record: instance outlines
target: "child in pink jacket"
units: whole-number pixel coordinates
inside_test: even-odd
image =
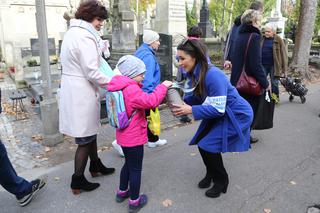
[[[162,101],[165,97],[167,92],[167,88],[171,86],[173,82],[165,81],[157,86],[153,93],[148,94],[148,93],[142,91],[141,84],[144,78],[144,74],[146,70],[145,64],[135,56],[127,55],[120,58],[117,66],[122,75],[113,77],[108,86],[108,91],[117,91],[122,90],[126,109],[129,118],[135,111],[128,127],[122,130],[118,129],[116,131],[116,135],[117,143],[122,147],[125,158],[125,162],[120,173],[120,185],[116,195],[116,202],[122,202],[129,197],[129,212],[138,212],[147,202],[147,196],[143,194],[140,195],[141,176],[142,164],[144,152],[144,144],[148,141],[147,134],[147,122],[145,114],[145,109],[156,108]]]

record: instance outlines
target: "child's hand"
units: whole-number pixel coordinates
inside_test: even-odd
[[[161,83],[167,87],[167,88],[172,86],[173,83],[170,81],[166,80],[163,82]]]

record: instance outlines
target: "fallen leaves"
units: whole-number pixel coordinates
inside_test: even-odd
[[[52,150],[48,147],[45,147],[44,151],[45,149],[45,152],[50,152]]]
[[[43,140],[43,136],[40,134],[36,134],[38,135],[33,135],[32,138],[32,140],[39,142]]]
[[[296,185],[297,183],[294,181],[290,181],[291,186],[292,185]]]
[[[163,206],[168,207],[172,206],[173,202],[172,200],[168,199],[167,199],[162,202]]]

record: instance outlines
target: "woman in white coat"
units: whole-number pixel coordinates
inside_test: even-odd
[[[96,1],[86,1],[80,5],[75,15],[76,19],[72,19],[70,23],[70,28],[66,33],[63,40],[61,50],[61,59],[62,71],[59,114],[60,124],[60,132],[75,138],[75,142],[78,146],[75,155],[75,168],[71,183],[71,188],[74,194],[78,194],[82,191],[91,191],[99,187],[99,183],[92,183],[87,181],[84,175],[84,171],[87,163],[88,157],[90,157],[90,165],[89,170],[93,178],[99,174],[105,175],[113,173],[116,169],[105,167],[98,157],[97,150],[97,135],[100,124],[100,109],[99,92],[98,87],[105,87],[111,79],[100,73],[98,69],[100,64],[101,56],[104,46],[98,32],[102,26],[104,20],[108,18],[108,13],[105,7]]]

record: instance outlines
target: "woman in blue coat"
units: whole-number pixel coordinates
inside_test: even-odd
[[[192,81],[192,84],[195,88],[191,94],[186,95],[184,100],[186,104],[182,105],[176,105],[172,112],[177,116],[192,114],[196,120],[202,120],[198,130],[189,145],[198,145],[199,150],[206,168],[206,176],[197,184],[201,188],[209,188],[213,180],[214,186],[205,192],[206,196],[211,197],[219,197],[221,192],[226,193],[229,182],[228,175],[224,167],[221,153],[230,152],[241,152],[249,150],[250,146],[250,127],[253,117],[253,113],[251,108],[247,101],[242,98],[231,84],[223,72],[218,68],[208,64],[206,54],[206,48],[202,42],[198,40],[189,38],[183,41],[177,48],[177,54],[179,58],[179,64],[187,73],[187,78]]]

